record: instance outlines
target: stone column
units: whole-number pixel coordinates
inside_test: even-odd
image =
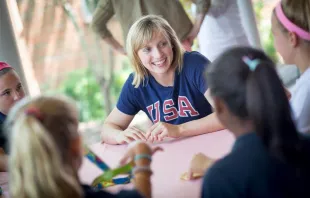
[[[33,96],[39,94],[40,90],[37,82],[35,78],[31,60],[27,52],[26,44],[24,39],[20,35],[23,28],[16,1],[12,0],[0,0],[0,60],[9,63],[17,72],[21,77],[24,84],[25,89],[29,95]]]

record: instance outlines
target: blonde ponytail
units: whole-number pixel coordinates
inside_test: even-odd
[[[67,142],[69,145],[72,134],[65,125],[65,123],[60,123],[58,127],[64,128],[63,130],[68,132],[63,134],[63,141],[58,139],[61,133],[49,130],[48,130],[46,126],[55,125],[55,117],[51,118],[46,114],[46,119],[42,122],[32,115],[28,115],[21,111],[14,121],[11,128],[11,151],[9,160],[10,182],[9,188],[11,198],[67,198],[72,197],[77,198],[82,197],[82,190],[78,180],[77,174],[75,169],[69,161],[68,150],[66,151],[60,142]],[[67,109],[69,108],[61,110],[64,111],[69,110]],[[66,115],[71,114],[67,112]]]

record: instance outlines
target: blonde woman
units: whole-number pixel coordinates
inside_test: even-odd
[[[135,140],[159,141],[167,137],[176,138],[201,134],[216,131],[223,128],[213,113],[210,105],[206,97],[208,88],[204,76],[204,72],[209,62],[204,56],[197,52],[184,52],[175,32],[171,27],[166,20],[158,16],[152,15],[148,15],[135,22],[130,29],[127,38],[127,51],[132,63],[134,71],[127,79],[121,92],[117,105],[107,118],[104,124],[102,134],[102,140],[107,143],[112,144],[119,144],[128,143]],[[137,128],[128,126],[134,117],[141,110],[145,112],[154,125],[145,133]]]
[[[60,97],[50,97],[42,96],[37,98],[20,103],[12,109],[5,124],[11,135],[11,142],[9,164],[10,181],[9,190],[11,198],[74,198],[119,197],[151,197],[151,187],[150,178],[152,172],[150,168],[151,158],[153,151],[144,143],[138,143],[125,155],[124,160],[135,158],[134,181],[137,191],[122,191],[115,195],[109,193],[104,191],[93,191],[89,186],[80,184],[77,173],[82,161],[82,152],[81,137],[78,132],[78,114],[76,108],[70,100]],[[141,155],[138,159],[136,155]]]

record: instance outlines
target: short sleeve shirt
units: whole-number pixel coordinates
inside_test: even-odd
[[[211,107],[204,94],[208,88],[205,77],[205,71],[209,63],[209,62],[204,56],[197,52],[185,52],[183,60],[183,69],[179,74],[176,70],[174,82],[174,86],[169,87],[165,87],[158,83],[151,75],[147,77],[145,85],[141,85],[136,89],[132,84],[133,78],[133,74],[130,75],[124,85],[117,103],[117,108],[122,112],[129,115],[135,115],[141,110],[145,112],[153,123],[159,122],[160,121],[172,124],[181,124],[190,121],[202,118],[212,113]]]
[[[291,106],[293,111],[293,113],[296,123],[296,125],[299,131],[303,133],[310,133],[310,68],[308,68],[301,76],[296,82],[296,84],[293,90],[292,91],[292,97],[290,101]]]

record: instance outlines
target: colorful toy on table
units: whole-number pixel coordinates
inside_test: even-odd
[[[88,148],[89,147],[84,146],[84,156],[88,159],[103,171],[104,171],[104,173],[96,178],[94,180],[91,185],[93,188],[98,189],[102,189],[111,186],[130,183],[131,177],[131,172],[133,167],[133,163],[131,162],[125,165],[115,169],[110,169],[110,167],[93,152]],[[115,177],[119,175],[126,175],[128,176],[115,178]]]

